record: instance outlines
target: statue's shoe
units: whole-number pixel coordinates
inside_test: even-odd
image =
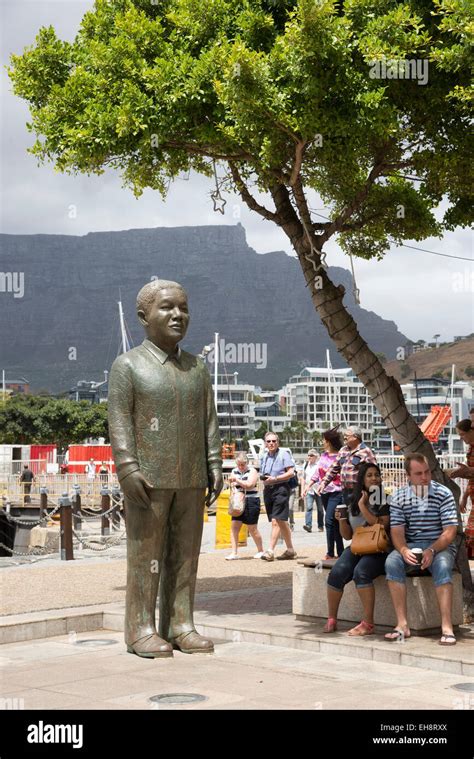
[[[155,633],[154,633],[137,640],[137,641],[132,644],[127,644],[127,650],[129,653],[133,653],[141,657],[148,658],[152,658],[173,657],[173,649],[172,645],[161,638]]]
[[[184,653],[214,653],[214,646],[213,641],[202,636],[195,631],[188,631],[190,632],[185,632],[176,637],[171,639],[172,647],[180,650]]]

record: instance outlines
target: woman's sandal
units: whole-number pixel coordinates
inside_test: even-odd
[[[391,642],[404,640],[411,637],[411,633],[406,631],[396,628],[391,632],[385,634],[384,639]]]
[[[323,629],[324,634],[325,633],[332,633],[336,631],[337,629],[337,620],[334,618],[329,617]]]
[[[452,634],[448,634],[442,633],[441,638],[438,644],[442,646],[451,646],[456,645],[456,639],[454,635]]]
[[[374,624],[366,622],[364,619],[359,624],[350,630],[346,633],[350,636],[365,636],[369,635],[374,634]]]

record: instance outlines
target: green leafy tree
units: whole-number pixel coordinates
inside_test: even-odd
[[[25,445],[54,443],[63,450],[70,443],[80,443],[91,437],[103,437],[108,440],[107,411],[106,404],[90,404],[84,401],[79,402],[42,396],[16,395],[7,400],[0,408],[0,444],[20,443]]]
[[[15,93],[30,103],[31,129],[38,137],[31,151],[41,160],[53,161],[59,171],[101,174],[108,167],[116,168],[137,196],[150,187],[165,196],[170,181],[188,169],[214,177],[214,162],[220,163],[220,192],[233,187],[249,208],[286,233],[298,257],[314,306],[338,350],[365,386],[395,441],[406,452],[418,450],[428,456],[435,478],[444,478],[431,446],[408,411],[399,386],[364,341],[344,302],[344,288],[333,284],[326,269],[325,245],[336,236],[344,252],[367,259],[381,259],[392,241],[419,240],[467,225],[472,219],[472,163],[465,158],[473,152],[469,113],[472,18],[468,3],[463,0],[154,0],[96,0],[94,10],[85,14],[74,42],[59,41],[52,26],[40,30],[35,46],[12,58],[11,74]],[[313,214],[310,193],[317,192],[328,208],[327,219]],[[427,62],[427,82],[415,77],[404,61]]]
[[[407,363],[403,362],[400,367],[401,375],[402,379],[406,378],[410,375],[411,371],[410,365]]]
[[[268,430],[268,423],[266,422],[262,422],[255,432],[254,439],[263,439],[265,435]]]
[[[323,440],[322,433],[318,431],[313,431],[311,434],[312,442],[313,446],[314,446],[318,447],[322,445]]]

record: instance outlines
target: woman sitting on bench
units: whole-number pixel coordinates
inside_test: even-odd
[[[366,554],[362,556],[353,554],[348,546],[330,571],[327,590],[328,600],[328,619],[324,629],[327,634],[337,630],[337,614],[345,585],[354,580],[363,608],[363,620],[347,633],[352,636],[366,636],[374,633],[374,622],[373,618],[375,601],[374,579],[383,574],[387,553]],[[380,522],[385,528],[388,535],[389,521],[389,505],[386,503],[380,468],[374,463],[362,463],[358,471],[358,477],[353,496],[346,512],[342,506],[337,508],[335,516],[339,523],[340,532],[345,540],[351,540],[356,527],[371,525]]]

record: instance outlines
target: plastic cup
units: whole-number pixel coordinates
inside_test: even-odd
[[[422,564],[423,556],[423,550],[420,548],[413,548],[412,551],[416,556],[417,564],[420,565]]]

